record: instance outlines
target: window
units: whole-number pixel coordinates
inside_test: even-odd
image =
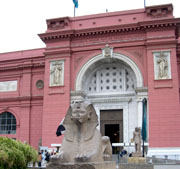
[[[12,113],[8,112],[3,112],[5,113],[0,114],[0,134],[16,134],[16,119]]]
[[[117,63],[118,64],[106,64],[106,65],[101,67],[97,67],[97,69],[93,71],[88,80],[86,92],[91,94],[96,93],[108,93],[110,92],[115,93],[120,92],[118,93],[125,92],[133,92],[136,87],[136,77],[134,73],[131,69],[132,68],[128,67],[125,65]]]

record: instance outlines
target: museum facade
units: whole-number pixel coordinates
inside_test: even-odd
[[[171,155],[180,156],[180,18],[173,17],[173,7],[171,4],[147,7],[143,9],[116,12],[76,17],[64,17],[47,20],[47,28],[46,32],[38,35],[46,45],[46,48],[4,53],[0,54],[0,135],[5,136],[26,142],[35,147],[42,146],[51,147],[52,144],[58,144],[62,142],[62,137],[56,137],[56,129],[68,110],[69,105],[79,101],[85,101],[93,104],[99,119],[99,128],[102,134],[110,136],[112,143],[119,143],[127,148],[131,147],[132,140],[135,127],[142,127],[142,120],[143,112],[142,103],[143,99],[147,99],[147,123],[148,135],[146,144],[148,147],[148,155]]]

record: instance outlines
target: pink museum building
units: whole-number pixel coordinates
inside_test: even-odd
[[[147,118],[148,136],[146,144],[148,148],[148,155],[161,155],[180,156],[180,18],[173,18],[173,7],[171,4],[147,7],[144,9],[132,10],[76,17],[64,17],[47,20],[47,28],[46,32],[38,35],[46,45],[46,48],[4,53],[0,54],[0,135],[5,136],[26,142],[37,148],[40,145],[51,148],[51,144],[60,144],[63,137],[56,137],[56,130],[68,109],[69,105],[77,101],[87,101],[93,104],[99,118],[99,128],[102,134],[109,135],[113,143],[119,143],[129,150],[132,150],[131,143],[135,127],[142,127],[142,99],[147,98]]]

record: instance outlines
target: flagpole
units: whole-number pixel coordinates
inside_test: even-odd
[[[74,18],[75,16],[75,4],[74,6]]]
[[[144,0],[144,9],[146,6],[146,0]]]

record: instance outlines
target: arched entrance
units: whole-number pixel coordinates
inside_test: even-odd
[[[137,89],[143,88],[143,78],[141,72],[135,63],[128,57],[124,55],[116,53],[113,53],[112,58],[105,58],[101,55],[96,56],[91,59],[82,67],[77,76],[76,81],[75,87],[75,91],[71,93],[71,101],[83,100],[91,102],[94,106],[98,116],[100,125],[99,128],[103,135],[109,133],[112,142],[119,142],[123,144],[129,144],[131,140],[133,133],[135,127],[141,127],[142,121],[142,107],[141,98],[138,93],[143,91]],[[145,95],[147,96],[147,91],[145,91]]]

